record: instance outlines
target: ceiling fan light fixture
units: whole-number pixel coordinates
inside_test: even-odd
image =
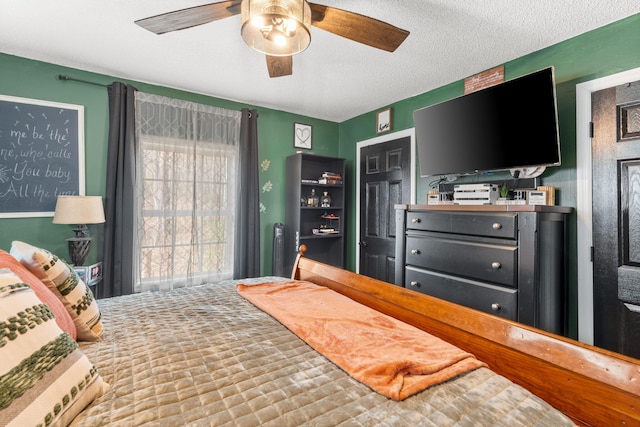
[[[242,25],[241,32],[243,39],[248,46],[257,51],[270,56],[290,56],[304,51],[310,43],[311,11],[308,3],[304,0],[243,0],[241,6],[241,17]]]

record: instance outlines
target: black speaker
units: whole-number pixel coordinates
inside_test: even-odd
[[[273,229],[272,271],[273,276],[289,277],[289,274],[285,274],[284,268],[285,262],[284,255],[285,253],[284,224],[280,223],[275,223]]]

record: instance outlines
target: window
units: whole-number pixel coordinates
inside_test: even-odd
[[[173,120],[184,115],[174,106],[170,106],[169,114],[160,106],[154,105],[152,109],[141,109],[139,114],[150,113],[151,121],[166,123],[167,129],[157,123],[151,128],[152,132],[138,132],[139,152],[137,202],[139,209],[138,224],[139,236],[136,291],[168,289],[231,278],[233,274],[234,238],[238,167],[238,144],[228,144],[220,135],[237,135],[237,132],[219,132],[220,128],[206,123],[216,118],[207,111],[185,116],[186,123],[194,128],[187,133],[180,120]],[[194,129],[209,129],[204,133],[193,139]],[[156,117],[170,118],[170,120],[152,120]],[[180,132],[190,136],[181,138]],[[157,136],[166,134],[179,136]]]

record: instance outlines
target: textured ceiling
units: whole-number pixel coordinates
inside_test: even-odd
[[[1,0],[0,5],[0,52],[133,80],[151,83],[333,121],[340,122],[409,97],[420,94],[620,19],[640,12],[640,0],[495,0],[473,1],[427,0],[316,0],[321,4],[340,8],[376,18],[410,31],[409,38],[392,54],[347,40],[313,27],[310,48],[293,58],[293,75],[274,79],[268,77],[264,56],[246,47],[240,35],[240,17],[236,16],[197,27],[157,36],[135,25],[135,20],[170,11],[207,3],[201,0],[63,0]]]

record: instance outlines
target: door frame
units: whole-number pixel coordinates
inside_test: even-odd
[[[590,127],[590,123],[592,119],[592,109],[591,96],[593,92],[617,86],[629,82],[640,80],[640,67],[608,76],[581,83],[576,85],[576,174],[577,196],[577,250],[578,294],[578,340],[590,344],[594,343],[593,288],[593,267],[591,259],[592,235],[592,162]]]
[[[360,178],[361,150],[365,147],[372,145],[383,143],[406,137],[410,137],[410,194],[411,199],[410,203],[414,204],[416,199],[415,191],[416,187],[416,156],[415,129],[412,128],[403,130],[365,140],[356,143],[356,209],[356,273],[360,273],[360,244],[360,207],[361,203],[360,196]]]

